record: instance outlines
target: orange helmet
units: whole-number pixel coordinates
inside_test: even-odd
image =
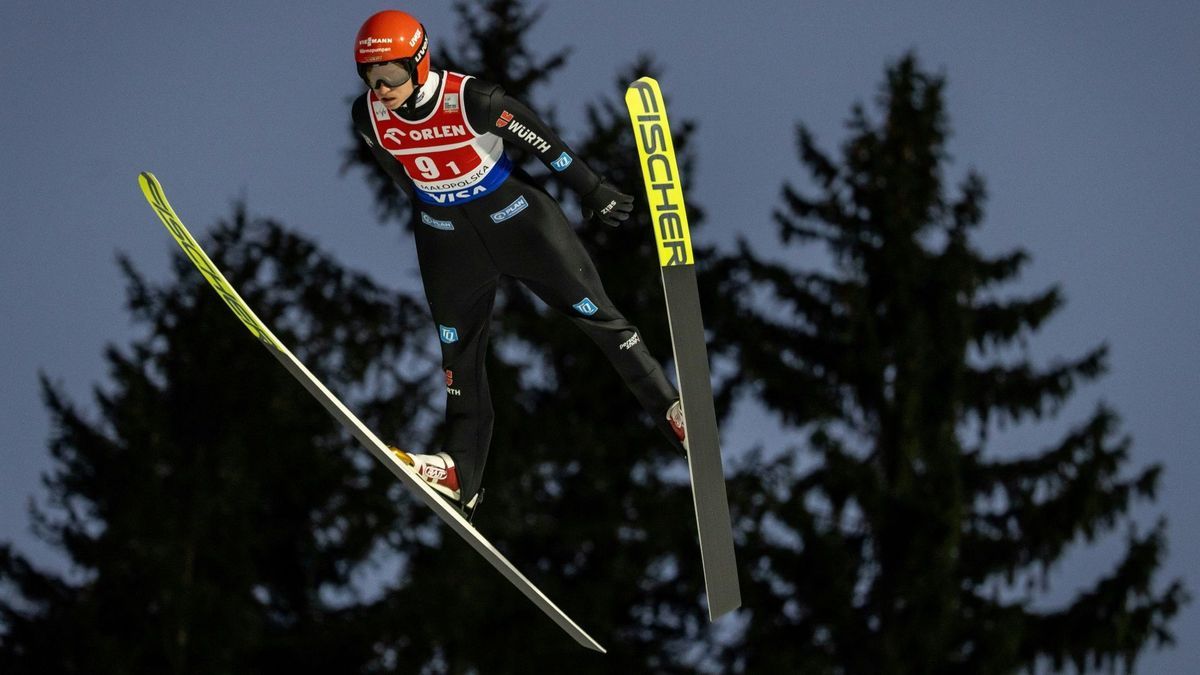
[[[364,65],[398,60],[406,65],[418,87],[426,81],[430,68],[428,39],[423,25],[416,19],[405,12],[394,10],[385,10],[372,15],[364,23],[356,35],[355,58],[361,75]]]

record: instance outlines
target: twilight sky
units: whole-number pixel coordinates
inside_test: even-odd
[[[699,162],[690,199],[709,214],[699,239],[727,246],[741,233],[766,251],[774,240],[770,218],[783,182],[804,179],[794,151],[794,125],[804,121],[830,152],[839,147],[851,104],[873,101],[886,65],[913,48],[924,67],[946,75],[951,186],[971,167],[983,174],[990,194],[978,243],[992,253],[1023,246],[1034,258],[1016,292],[1061,283],[1068,305],[1029,345],[1029,355],[1042,365],[1107,341],[1112,373],[1080,391],[1055,422],[1008,430],[997,440],[998,453],[1047,446],[1104,400],[1116,407],[1133,442],[1133,468],[1160,461],[1166,465],[1159,502],[1136,511],[1144,528],[1166,514],[1171,552],[1160,581],[1182,576],[1200,599],[1200,511],[1188,497],[1200,482],[1200,287],[1194,261],[1200,247],[1200,5],[1194,2],[765,2],[751,3],[617,0],[603,3],[551,2],[528,42],[543,55],[571,45],[568,67],[528,102],[538,111],[553,107],[564,140],[577,141],[586,102],[616,97],[615,74],[642,52],[656,56],[673,120],[696,119]],[[1,279],[0,520],[0,535],[43,565],[62,570],[64,561],[28,533],[27,503],[44,496],[38,478],[48,467],[49,418],[39,398],[37,372],[44,372],[92,411],[91,390],[107,381],[101,350],[138,337],[129,321],[115,255],[125,251],[151,280],[163,281],[176,246],[146,205],[135,182],[139,170],[155,171],[184,221],[200,237],[243,196],[253,215],[274,217],[314,238],[350,267],[370,270],[381,283],[418,287],[411,242],[376,224],[360,174],[340,174],[350,96],[360,91],[351,56],[354,34],[367,15],[390,6],[376,2],[79,2],[8,0],[0,6],[0,149]],[[1111,541],[1078,549],[1055,570],[1049,607],[1110,569],[1120,548],[1118,532]],[[1200,661],[1200,600],[1175,621],[1179,647],[1143,658],[1140,673],[1183,673]],[[722,433],[727,452],[773,439],[770,423],[749,410]],[[458,25],[447,1],[394,5],[422,18],[433,41],[443,43]]]

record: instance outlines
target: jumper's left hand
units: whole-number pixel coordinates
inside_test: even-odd
[[[594,216],[607,226],[616,227],[628,219],[632,211],[633,197],[618,190],[602,180],[588,194],[581,197],[584,219],[590,218]]]

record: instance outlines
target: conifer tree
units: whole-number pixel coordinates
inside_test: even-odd
[[[378,622],[359,580],[388,542],[381,533],[402,531],[411,516],[394,498],[396,485],[253,339],[189,262],[172,244],[172,280],[154,286],[123,258],[130,312],[145,334],[126,348],[108,348],[109,380],[96,389],[94,412],[80,407],[47,378],[42,389],[53,423],[48,503],[36,512],[39,533],[68,558],[74,572],[65,578],[39,569],[11,547],[0,548],[0,582],[11,594],[0,601],[0,673],[117,673],[356,672],[374,659],[371,627]],[[328,386],[351,392],[368,382],[373,392],[354,397],[367,411],[388,408],[386,427],[399,434],[421,415],[420,407],[401,402],[427,400],[426,379],[407,380],[396,363],[411,358],[412,317],[421,314],[412,303],[341,267],[308,241],[273,221],[250,219],[242,208],[217,228],[207,249],[255,310]]]
[[[742,258],[725,262],[721,297],[733,305],[714,332],[739,346],[736,388],[757,398],[796,435],[787,448],[750,456],[731,491],[739,500],[747,629],[723,657],[730,672],[1005,673],[1046,668],[1131,667],[1146,647],[1170,641],[1169,622],[1187,596],[1179,581],[1158,580],[1166,543],[1162,521],[1145,532],[1136,526],[1129,510],[1138,501],[1153,501],[1162,467],[1131,467],[1129,437],[1121,432],[1116,411],[1103,402],[1061,436],[1017,451],[999,443],[1007,426],[1053,420],[1081,385],[1104,375],[1109,347],[1102,344],[1074,357],[1037,364],[1027,345],[1064,304],[1058,286],[1023,296],[1011,289],[1030,259],[1023,249],[989,256],[972,241],[984,218],[985,181],[971,170],[952,193],[946,184],[948,122],[944,106],[944,78],[923,72],[911,54],[889,67],[874,115],[855,105],[839,158],[825,153],[805,126],[798,128],[799,155],[810,179],[804,189],[788,185],[776,217],[780,245],[768,260],[743,245]],[[1125,533],[1124,553],[1109,572],[1058,608],[1045,609],[1044,597],[1055,565],[1079,543],[1092,543],[1115,532]],[[803,268],[791,261],[801,247],[815,244],[829,252],[829,268]]]

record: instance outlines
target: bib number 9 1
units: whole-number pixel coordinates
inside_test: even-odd
[[[441,176],[441,171],[433,159],[427,156],[417,156],[413,160],[422,177],[427,180],[435,180]],[[447,162],[447,168],[456,176],[461,174],[459,167],[452,161]]]

